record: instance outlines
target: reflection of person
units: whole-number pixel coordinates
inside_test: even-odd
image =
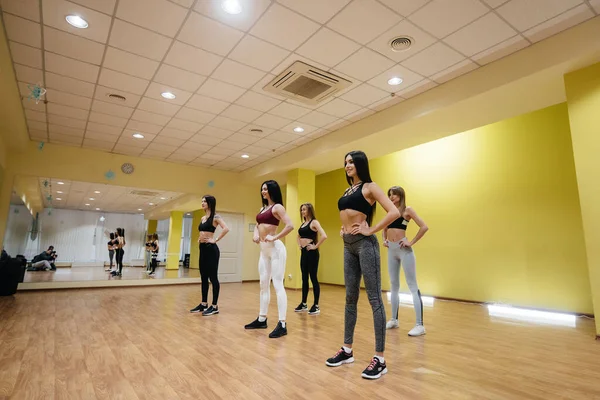
[[[326,365],[334,367],[354,361],[352,346],[355,327],[357,319],[357,305],[362,274],[369,302],[372,308],[376,343],[375,354],[370,363],[362,373],[362,378],[375,379],[388,372],[384,357],[386,322],[385,309],[381,294],[381,271],[379,245],[375,234],[399,217],[399,211],[376,183],[371,180],[367,156],[361,151],[352,151],[345,156],[345,164],[346,180],[350,186],[338,201],[338,207],[342,224],[341,234],[344,242],[344,276],[346,291],[344,345],[335,355],[327,360]],[[376,203],[380,204],[387,213],[381,222],[373,227],[371,225]]]
[[[151,237],[151,241],[149,242],[151,251],[150,259],[151,257],[150,266],[150,270],[146,272],[148,272],[150,276],[154,276],[157,265],[157,258],[159,250],[159,238],[158,236],[155,232]]]
[[[57,256],[53,246],[50,246],[47,250],[34,257],[32,261],[32,267],[36,269],[41,268],[48,270],[54,270],[57,268],[53,264]]]
[[[124,228],[117,228],[116,238],[112,243],[116,245],[116,257],[117,271],[113,271],[111,274],[114,276],[122,276],[123,261],[124,253],[124,249],[123,249],[126,244],[124,233]]]
[[[298,230],[297,242],[301,250],[301,258],[300,262],[302,275],[302,301],[295,309],[296,312],[302,312],[307,310],[307,301],[309,289],[309,275],[313,286],[314,303],[308,312],[309,315],[316,315],[320,313],[319,303],[320,291],[320,286],[317,278],[317,274],[319,261],[319,246],[327,239],[327,235],[316,218],[314,208],[311,203],[301,204],[300,211],[303,222]],[[320,234],[320,240],[316,240]]]
[[[276,181],[270,180],[261,184],[261,198],[263,206],[256,217],[257,224],[255,227],[253,241],[259,244],[261,249],[259,261],[260,289],[260,309],[258,318],[245,326],[245,329],[267,329],[267,315],[270,298],[270,286],[271,278],[276,292],[279,317],[279,321],[275,329],[269,334],[269,338],[278,338],[287,334],[286,318],[287,298],[284,286],[285,265],[287,252],[284,244],[280,239],[290,233],[294,228],[291,220],[282,204],[282,196],[280,187]],[[285,225],[284,229],[278,234],[275,233],[281,220]]]
[[[220,291],[220,284],[218,280],[218,268],[220,256],[220,251],[217,242],[221,240],[229,231],[229,229],[220,215],[216,214],[216,198],[207,194],[202,199],[201,206],[205,213],[198,228],[199,232],[199,265],[201,280],[202,300],[200,304],[190,311],[194,313],[202,312],[202,316],[209,316],[219,313],[218,303],[218,299]],[[207,303],[209,288],[209,280],[212,285],[213,295],[212,303],[210,308]],[[219,225],[222,230],[219,236],[215,240],[214,233]]]
[[[151,258],[153,235],[148,233],[147,238],[145,245],[145,249],[146,253],[145,252],[146,258],[145,256],[146,268],[146,273],[150,274],[151,270],[151,264],[152,256]]]
[[[113,260],[115,253],[116,246],[112,244],[115,238],[115,234],[114,233],[110,233],[110,239],[107,245],[108,250],[109,254],[110,265],[108,270],[104,270],[107,272],[113,270]]]

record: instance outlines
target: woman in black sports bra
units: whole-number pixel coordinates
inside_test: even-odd
[[[320,286],[317,277],[319,258],[320,257],[318,249],[327,238],[327,235],[316,218],[313,205],[310,203],[301,204],[300,212],[303,222],[298,231],[297,241],[301,251],[301,258],[300,262],[302,275],[302,302],[295,308],[295,312],[302,312],[307,310],[307,302],[309,287],[309,275],[313,285],[314,303],[308,312],[309,315],[316,315],[320,313],[319,303],[320,291]],[[317,239],[320,234],[320,240]]]
[[[199,232],[199,240],[198,238],[200,252],[199,261],[199,266],[201,278],[202,296],[202,302],[197,306],[189,311],[193,313],[200,313],[204,316],[214,315],[219,313],[219,309],[217,304],[220,290],[220,284],[218,280],[218,267],[220,255],[220,251],[216,243],[222,239],[229,231],[229,229],[222,218],[216,212],[216,200],[214,196],[207,195],[202,198],[201,206],[205,213],[198,228]],[[212,305],[209,307],[207,303],[209,287],[209,279],[213,289],[213,298]],[[222,230],[219,236],[215,240],[214,233],[218,225]]]
[[[376,342],[375,355],[369,365],[362,373],[362,378],[377,379],[387,372],[384,356],[386,325],[385,309],[381,294],[381,271],[379,246],[375,233],[386,227],[400,215],[398,210],[377,184],[371,181],[367,156],[361,151],[352,151],[345,156],[345,167],[347,183],[351,186],[338,201],[342,226],[341,234],[344,241],[344,276],[346,291],[344,346],[334,355],[326,361],[326,365],[334,367],[354,361],[352,348],[354,331],[357,318],[357,305],[360,288],[361,274],[364,279],[367,295],[372,308]],[[376,202],[380,204],[388,214],[378,223],[371,227]]]

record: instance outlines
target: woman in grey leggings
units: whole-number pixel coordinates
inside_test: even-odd
[[[399,210],[400,217],[383,230],[384,246],[388,248],[388,267],[391,283],[392,318],[387,322],[386,329],[399,328],[398,319],[399,295],[400,277],[399,279],[401,264],[404,268],[405,277],[413,298],[413,303],[416,316],[416,326],[409,331],[408,336],[420,336],[426,333],[423,324],[423,306],[421,296],[416,279],[416,258],[412,247],[427,232],[428,228],[424,221],[416,213],[413,208],[406,206],[406,198],[404,189],[399,186],[392,186],[387,193],[389,198]],[[413,219],[420,229],[410,242],[406,237],[406,227]]]
[[[399,211],[376,183],[371,180],[367,156],[361,151],[352,151],[345,156],[345,166],[346,178],[350,187],[338,201],[342,226],[340,234],[344,241],[344,275],[346,291],[344,344],[337,353],[326,361],[326,365],[335,367],[354,361],[352,346],[357,316],[357,304],[359,296],[361,276],[363,277],[367,294],[373,313],[376,346],[375,353],[370,363],[362,373],[362,378],[375,379],[388,372],[384,358],[385,336],[385,309],[381,294],[381,271],[379,247],[375,233],[383,229],[399,216]],[[384,208],[387,214],[377,225],[371,227],[376,201]]]

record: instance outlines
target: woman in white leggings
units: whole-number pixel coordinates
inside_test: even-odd
[[[387,322],[386,329],[399,328],[398,318],[400,275],[400,269],[403,265],[406,280],[413,299],[413,303],[416,316],[416,326],[409,331],[408,336],[418,336],[426,334],[423,322],[423,308],[422,301],[416,278],[416,260],[413,248],[414,244],[427,232],[428,228],[424,221],[417,214],[412,207],[406,207],[406,200],[404,188],[397,186],[393,186],[388,191],[388,196],[400,212],[400,217],[383,230],[384,246],[388,248],[388,267],[391,283],[392,318]],[[406,227],[411,220],[415,221],[419,229],[413,240],[409,241],[406,237]]]
[[[280,187],[276,181],[270,180],[261,184],[261,195],[263,206],[256,217],[257,224],[254,230],[253,242],[260,244],[261,251],[258,268],[260,277],[260,309],[258,318],[249,324],[245,325],[245,329],[267,329],[267,315],[270,298],[270,281],[272,280],[276,292],[279,316],[279,321],[275,329],[269,334],[269,338],[278,338],[287,334],[286,316],[287,298],[284,286],[284,281],[286,257],[286,247],[280,239],[290,233],[294,228],[291,220],[282,204],[282,196]],[[276,234],[280,221],[284,223],[285,227],[280,233]]]

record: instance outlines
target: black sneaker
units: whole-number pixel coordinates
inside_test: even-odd
[[[189,311],[192,313],[198,313],[202,312],[207,309],[207,305],[200,303],[199,305]]]
[[[305,303],[301,303],[293,310],[296,312],[303,312],[307,310],[308,309],[306,304]]]
[[[350,353],[346,353],[343,348],[340,348],[337,353],[326,361],[326,365],[332,367],[336,367],[345,364],[354,362],[353,354],[352,350]]]
[[[219,309],[214,307],[212,305],[205,310],[202,313],[203,316],[208,316],[212,315],[217,314],[219,313]]]
[[[308,312],[309,315],[316,315],[320,314],[320,309],[318,305],[313,305]]]
[[[283,328],[281,321],[279,321],[275,329],[269,334],[269,338],[278,338],[287,335],[287,323],[285,328],[284,326]]]
[[[245,325],[245,329],[265,329],[268,327],[266,318],[264,322],[260,322],[257,317],[257,319],[252,322],[252,323]]]
[[[386,363],[381,363],[377,357],[373,357],[369,365],[362,373],[362,378],[373,379],[379,379],[382,375],[387,373]]]

